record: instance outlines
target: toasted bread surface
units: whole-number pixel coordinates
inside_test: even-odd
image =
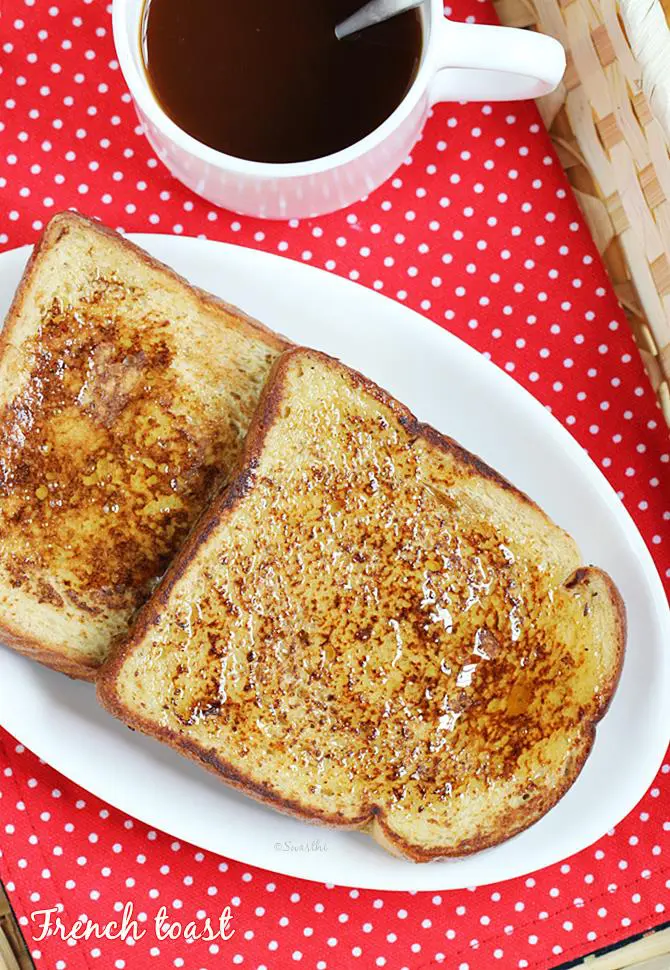
[[[126,630],[130,615],[149,595],[211,493],[236,460],[272,361],[288,343],[228,305],[194,288],[121,236],[69,211],[51,219],[29,263],[0,337],[0,639],[40,661],[75,676],[91,678],[114,637]]]
[[[313,821],[368,830],[388,850],[418,861],[470,853],[505,840],[543,815],[574,782],[592,746],[595,725],[607,707],[618,680],[625,642],[625,616],[621,599],[608,575],[582,564],[577,545],[528,498],[454,442],[421,423],[381,389],[339,363],[314,351],[292,350],[280,356],[265,389],[235,476],[214,502],[97,680],[100,702],[132,726],[164,740],[247,793],[279,809]]]

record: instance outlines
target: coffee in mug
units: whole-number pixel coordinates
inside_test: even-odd
[[[414,80],[421,57],[423,21],[415,9],[338,41],[334,26],[362,6],[359,0],[146,0],[142,28],[142,47],[149,83],[162,109],[179,127],[205,145],[232,156],[260,163],[295,163],[326,157],[358,142],[388,118],[403,99]]]

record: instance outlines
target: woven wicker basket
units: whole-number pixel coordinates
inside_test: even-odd
[[[526,0],[495,0],[499,18],[506,25],[534,28],[557,37],[567,49],[567,69],[560,88],[537,104],[631,325],[648,373],[666,419],[670,426],[670,65],[670,0]]]
[[[28,953],[27,947],[13,913],[1,882],[0,884],[0,970],[34,970],[34,965]]]

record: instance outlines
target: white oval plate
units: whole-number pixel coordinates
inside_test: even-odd
[[[670,618],[660,580],[639,533],[611,487],[573,438],[529,393],[463,342],[402,305],[334,275],[277,256],[205,240],[141,234],[132,238],[193,282],[231,301],[296,341],[340,357],[391,391],[417,414],[476,452],[532,497],[579,541],[585,561],[605,567],[617,584],[627,605],[629,625],[628,649],[619,689],[598,731],[593,752],[575,786],[542,820],[507,843],[463,860],[417,865],[390,857],[365,835],[319,828],[284,817],[230,789],[170,749],[130,731],[97,707],[93,689],[42,667],[0,647],[0,721],[7,730],[49,764],[80,785],[130,815],[199,847],[280,873],[348,886],[386,890],[443,890],[501,881],[550,865],[588,846],[630,812],[652,781],[668,745],[670,682]],[[26,247],[0,256],[0,312],[7,308],[30,250]]]

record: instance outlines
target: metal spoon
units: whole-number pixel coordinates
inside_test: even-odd
[[[405,11],[415,8],[421,4],[424,0],[371,0],[352,15],[337,25],[335,29],[336,37],[340,40],[363,29],[391,18]]]

